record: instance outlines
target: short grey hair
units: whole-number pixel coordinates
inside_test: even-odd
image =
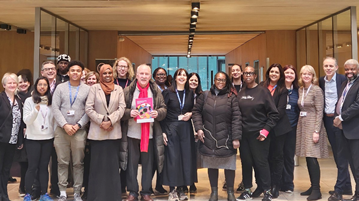
[[[19,84],[18,80],[18,76],[14,73],[10,73],[8,72],[7,74],[6,72],[2,78],[2,85],[4,86],[6,83],[8,79],[8,78],[12,78],[17,84],[17,85]],[[15,94],[17,94],[17,90],[15,90]]]
[[[49,61],[44,61],[41,66],[41,71],[42,71],[45,65],[48,64],[52,64],[56,67],[55,63],[53,61],[47,60]]]
[[[150,73],[152,76],[152,71],[151,67],[146,64],[142,64],[138,66],[136,71],[136,75],[138,70],[140,67],[148,67],[149,71],[150,69]]]
[[[344,67],[346,65],[356,65],[357,68],[359,68],[359,64],[357,60],[354,59],[350,59],[348,60],[344,63]]]
[[[330,59],[335,61],[335,66],[339,66],[338,65],[336,58],[328,56],[329,57],[326,57],[323,61],[323,62]]]

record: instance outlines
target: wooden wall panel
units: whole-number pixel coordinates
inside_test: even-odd
[[[248,61],[250,66],[253,66],[254,62],[254,61],[259,60],[259,66],[264,66],[265,68],[266,62],[265,64],[266,52],[266,34],[261,34],[235,49],[230,52],[226,55],[226,65],[236,63],[240,64],[244,67]]]
[[[295,65],[296,63],[296,36],[295,31],[280,30],[278,31],[266,31],[267,40],[266,41],[266,47],[267,53],[266,57],[269,58],[269,66],[273,63],[279,63],[283,66],[287,64],[290,64]]]
[[[96,65],[95,60],[98,59],[115,59],[117,56],[117,31],[89,31],[89,47],[88,64],[88,68],[92,70],[96,70]]]
[[[125,40],[120,42],[117,38],[117,58],[123,57],[127,57],[130,61],[136,65],[135,68],[141,64],[151,64],[152,60],[152,55],[140,46],[131,40],[127,37],[123,36],[120,36]]]
[[[34,36],[33,32],[27,32],[27,34],[19,34],[14,31],[0,31],[0,75],[0,80],[5,72],[11,72],[16,73],[22,69],[30,69],[33,73],[33,60]],[[3,90],[2,83],[0,89]]]

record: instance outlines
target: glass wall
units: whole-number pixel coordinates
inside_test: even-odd
[[[356,56],[352,55],[352,48],[357,48],[357,44],[352,44],[351,25],[351,7],[307,26],[296,31],[297,57],[297,68],[300,69],[304,65],[308,64],[313,66],[318,74],[318,77],[325,75],[322,68],[322,62],[327,57],[333,57],[337,59],[339,67],[342,67],[346,60],[352,58],[356,58]],[[339,73],[343,73],[343,68],[339,68]]]
[[[88,50],[88,31],[72,23],[60,18],[45,10],[41,8],[36,8],[35,12],[39,12],[39,18],[36,18],[35,27],[35,34],[39,33],[39,44],[35,44],[35,47],[39,47],[38,53],[39,57],[38,60],[34,61],[35,67],[40,69],[43,61],[50,60],[54,61],[56,64],[56,59],[58,55],[63,54],[67,54],[71,56],[71,60],[79,60],[84,63],[85,66],[87,66]],[[37,54],[35,52],[35,59],[37,58]],[[37,26],[40,31],[37,32]],[[37,43],[36,39],[34,43]],[[41,72],[39,71],[33,71],[36,72]]]
[[[194,72],[199,74],[201,79],[201,83],[203,90],[208,90],[213,83],[214,75],[219,71],[225,71],[225,56],[195,56],[188,58],[184,56],[167,56],[161,57],[157,56],[152,58],[152,73],[157,67],[161,67],[167,70],[167,74],[173,76],[176,70],[180,68],[184,68],[190,73]]]

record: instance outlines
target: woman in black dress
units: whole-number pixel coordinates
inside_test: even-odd
[[[192,109],[194,105],[194,96],[193,91],[189,89],[188,78],[188,74],[186,70],[182,69],[178,69],[174,75],[173,85],[169,88],[163,91],[163,95],[165,103],[167,106],[167,116],[161,123],[165,148],[165,160],[163,172],[163,184],[170,186],[170,191],[168,200],[185,200],[189,198],[187,196],[182,190],[176,191],[175,187],[182,186],[187,186],[192,184],[197,181],[196,161],[192,150],[194,146],[194,137],[192,125],[190,120],[192,115]]]

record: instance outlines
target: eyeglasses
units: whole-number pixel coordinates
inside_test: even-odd
[[[125,69],[129,67],[127,66],[121,65],[117,65],[117,67],[121,69]]]
[[[51,71],[49,70],[55,71],[55,67],[51,68],[45,68],[41,69],[44,71]]]
[[[218,82],[225,83],[226,81],[226,79],[214,79]]]
[[[255,75],[255,72],[244,72],[243,74],[246,76],[251,76]]]
[[[167,75],[163,73],[159,73],[161,74],[157,74],[156,76],[161,77],[165,77]]]

